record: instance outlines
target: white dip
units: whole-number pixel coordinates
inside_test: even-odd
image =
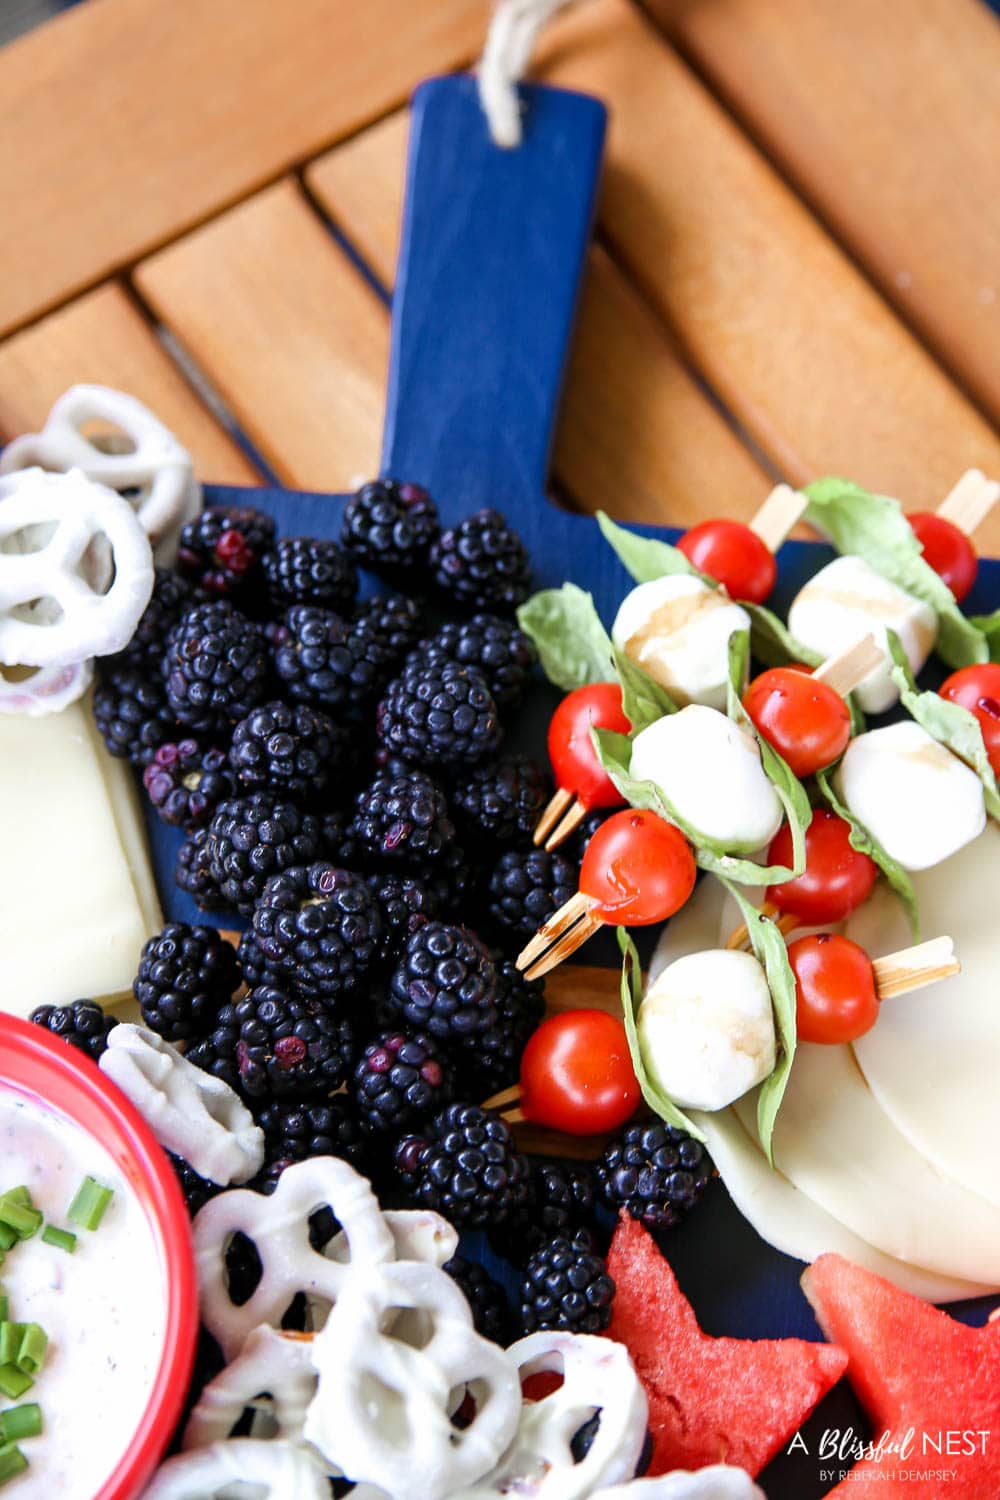
[[[0,1395],[0,1409],[33,1401],[42,1406],[43,1434],[19,1443],[31,1467],[4,1488],[4,1498],[50,1496],[65,1500],[92,1500],[124,1455],[145,1410],[163,1350],[166,1312],[161,1261],[157,1246],[139,1201],[108,1153],[76,1125],[28,1098],[0,1093],[0,1193],[24,1184],[47,1222],[78,1235],[74,1254],[43,1244],[40,1234],[11,1247],[0,1270],[0,1284],[9,1301],[8,1319],[40,1324],[50,1338],[47,1358],[32,1388],[14,1402]],[[69,1222],[67,1210],[86,1175],[115,1192],[98,1230],[92,1232]]]

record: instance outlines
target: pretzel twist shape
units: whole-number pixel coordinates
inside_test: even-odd
[[[235,1485],[245,1486],[241,1493],[251,1492],[271,1500],[329,1500],[330,1490],[326,1467],[315,1453],[307,1447],[284,1441],[265,1441],[242,1438],[179,1454],[165,1462],[143,1493],[143,1500],[211,1500],[234,1493]]]
[[[249,1335],[240,1353],[203,1390],[185,1428],[182,1445],[185,1451],[228,1439],[247,1408],[268,1396],[267,1408],[276,1428],[270,1440],[301,1441],[306,1411],[316,1393],[317,1377],[312,1364],[312,1336],[273,1329],[263,1324]]]
[[[594,1500],[766,1500],[763,1494],[745,1470],[730,1465],[713,1465],[695,1472],[677,1470],[657,1477],[636,1479],[630,1482],[594,1492]]]
[[[13,713],[34,717],[57,713],[79,699],[86,692],[93,678],[93,665],[91,661],[82,661],[74,663],[40,668],[21,680],[8,679],[0,671],[0,714]]]

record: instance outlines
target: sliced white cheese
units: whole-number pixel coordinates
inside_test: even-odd
[[[987,820],[982,784],[975,773],[913,720],[907,720],[858,735],[850,742],[834,780],[841,799],[892,857],[910,872],[927,869],[950,857],[981,834]],[[943,931],[937,923],[927,931]]]
[[[814,574],[792,602],[788,617],[789,630],[796,639],[829,659],[872,633],[879,645],[887,647],[886,628],[896,631],[915,675],[922,668],[935,642],[938,622],[932,608],[885,578],[860,557],[846,555],[837,558]],[[867,713],[881,713],[898,701],[898,691],[890,678],[888,656],[885,665],[870,673],[855,691],[861,708]]]
[[[783,817],[782,806],[762,764],[759,747],[752,734],[715,709],[701,705],[691,705],[674,714],[665,715],[637,734],[632,746],[630,773],[635,780],[651,780],[661,787],[680,816],[733,853],[751,853],[766,846],[778,831]]]
[[[678,704],[701,703],[721,710],[726,704],[728,673],[728,646],[731,635],[750,626],[749,615],[722,590],[710,587],[693,575],[677,574],[640,584],[627,595],[617,614],[612,631],[613,642],[669,692]]]
[[[65,1003],[77,997],[114,997],[130,990],[142,945],[159,924],[159,914],[138,820],[130,827],[124,799],[116,812],[108,794],[107,753],[91,735],[89,702],[72,705],[59,714],[33,719],[7,714],[0,722],[0,1006],[23,1016],[42,1003]],[[124,848],[120,824],[128,830],[129,851]]]

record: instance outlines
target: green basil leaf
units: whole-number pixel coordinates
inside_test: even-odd
[[[603,511],[598,511],[597,519],[601,532],[636,583],[649,582],[671,574],[689,574],[697,576],[714,588],[718,588],[718,582],[697,571],[678,548],[662,540],[645,538],[613,522]]]
[[[830,780],[830,767],[816,773],[817,785],[828,806],[850,826],[849,841],[852,847],[872,859],[903,906],[915,941],[919,941],[921,926],[916,893],[909,875],[887,852],[868,830],[838,797]]]
[[[645,1066],[637,1031],[637,1013],[642,1000],[642,977],[638,953],[627,929],[619,926],[616,930],[619,946],[623,955],[621,990],[623,1018],[631,1059],[643,1098],[650,1109],[667,1123],[686,1132],[699,1141],[704,1142],[705,1137],[693,1123],[653,1081]]]
[[[763,886],[792,878],[794,872],[784,865],[762,866],[749,859],[729,854],[718,840],[712,839],[681,816],[660,785],[648,780],[640,781],[630,777],[631,741],[627,736],[594,727],[591,736],[599,762],[623,797],[633,807],[651,810],[676,826],[694,847],[696,863],[701,868],[750,886]]]
[[[561,588],[539,591],[517,610],[518,624],[535,644],[543,671],[554,685],[568,692],[588,684],[611,681],[615,678],[611,641],[598,615],[591,595],[573,583],[565,583]]]
[[[757,1126],[760,1142],[769,1163],[773,1167],[772,1140],[774,1125],[787,1084],[796,1049],[796,1007],[795,980],[788,957],[784,936],[772,920],[760,912],[729,880],[723,879],[723,883],[737,904],[747,928],[754,954],[763,968],[771,994],[779,1050],[775,1068],[760,1087],[757,1103]]]
[[[632,727],[633,736],[663,716],[677,712],[677,705],[666,691],[657,683],[619,647],[613,646],[614,663],[622,689],[622,704],[623,710]]]
[[[986,639],[989,651],[990,660],[995,663],[1000,661],[1000,609],[989,615],[971,617],[971,623],[982,632]]]
[[[762,605],[740,600],[741,606],[751,617],[751,647],[753,658],[767,667],[783,666],[795,662],[801,662],[812,667],[820,665],[824,659],[822,655],[798,641],[791,633],[780,617]]]
[[[936,648],[940,656],[954,668],[989,659],[989,646],[984,632],[962,614],[950,590],[924,559],[923,552],[897,499],[871,493],[850,481],[828,476],[805,486],[810,503],[803,518],[827,535],[840,553],[860,556],[885,577],[910,594],[930,605],[937,615],[939,630]]]

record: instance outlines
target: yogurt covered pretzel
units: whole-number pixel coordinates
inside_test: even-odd
[[[515,1365],[505,1352],[476,1333],[467,1301],[447,1273],[431,1265],[403,1262],[351,1271],[349,1288],[336,1304],[313,1346],[313,1360],[319,1376],[319,1390],[306,1416],[305,1435],[341,1472],[398,1496],[413,1494],[417,1478],[421,1500],[441,1500],[474,1481],[494,1465],[516,1432],[521,1408],[521,1393]],[[477,1407],[469,1425],[459,1431],[450,1419],[468,1389]]]
[[[34,717],[58,712],[80,698],[90,685],[93,678],[93,664],[90,660],[75,663],[39,668],[21,680],[8,679],[0,670],[0,714],[13,713]]]
[[[195,478],[191,456],[147,407],[130,395],[99,385],[82,384],[71,387],[54,403],[42,431],[12,439],[0,457],[0,475],[35,466],[57,473],[79,468],[86,476],[123,495],[132,505],[162,564],[173,563],[180,528],[201,511],[201,487]],[[110,423],[124,435],[124,442],[114,437],[92,439],[84,435],[83,427],[90,422]]]
[[[240,1353],[219,1375],[205,1386],[184,1430],[183,1449],[201,1448],[227,1439],[247,1408],[258,1403],[265,1394],[270,1398],[266,1408],[275,1428],[272,1440],[301,1441],[306,1411],[316,1394],[317,1378],[312,1362],[312,1335],[281,1331],[262,1324],[249,1335]]]
[[[219,1500],[239,1494],[255,1496],[255,1500],[330,1500],[330,1488],[325,1465],[314,1451],[305,1446],[280,1440],[266,1441],[245,1438],[228,1441],[177,1455],[166,1462],[143,1493],[142,1500]]]
[[[376,1267],[394,1259],[395,1242],[368,1182],[342,1159],[320,1156],[289,1166],[281,1175],[274,1193],[268,1197],[242,1189],[218,1195],[201,1208],[193,1223],[203,1322],[219,1343],[227,1360],[235,1358],[254,1329],[264,1322],[276,1327],[293,1299],[300,1291],[309,1298],[313,1315],[335,1303],[355,1267]],[[229,1296],[225,1261],[227,1246],[238,1231],[254,1242],[262,1265],[261,1279],[249,1299],[238,1307]],[[313,1249],[309,1239],[309,1216],[321,1206],[328,1206],[343,1228],[350,1259],[337,1261]]]
[[[715,1465],[695,1472],[677,1471],[657,1477],[640,1479],[594,1492],[593,1500],[765,1500],[763,1493],[743,1469],[727,1465]]]
[[[122,1022],[113,1029],[99,1065],[146,1118],[161,1144],[189,1163],[202,1176],[222,1186],[249,1180],[262,1167],[265,1149],[263,1132],[230,1085],[190,1063],[176,1048],[145,1027]]]
[[[455,1255],[458,1245],[458,1233],[450,1223],[440,1215],[430,1210],[386,1210],[382,1215],[393,1237],[396,1260],[417,1261],[442,1266]],[[327,1258],[346,1262],[350,1254],[346,1234],[340,1230],[323,1250]]]

